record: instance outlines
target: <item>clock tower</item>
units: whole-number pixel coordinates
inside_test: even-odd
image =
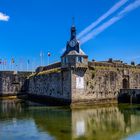
[[[66,49],[67,53],[69,51],[76,50],[79,54],[80,49],[79,51],[80,47],[78,46],[80,45],[78,40],[76,38],[76,28],[73,24],[72,26],[71,29],[71,34],[70,39],[67,43],[67,51]]]
[[[76,97],[79,97],[74,95],[84,94],[86,89],[86,72],[88,68],[88,56],[84,53],[80,47],[80,42],[77,40],[76,35],[76,28],[73,24],[70,30],[70,39],[67,43],[66,45],[66,49],[64,53],[62,54],[61,59],[61,67],[62,81],[63,89],[62,87],[63,92],[67,92],[65,91],[69,90],[71,101],[77,100],[76,99]]]
[[[74,24],[73,24],[70,30],[70,39],[67,43],[66,45],[66,49],[62,56],[61,57],[61,66],[62,68],[75,67],[77,63],[84,64],[82,65],[86,64],[86,66],[88,61],[88,57],[80,48],[80,42],[77,40],[76,35],[76,28]]]

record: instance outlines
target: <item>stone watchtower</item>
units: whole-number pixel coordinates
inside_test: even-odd
[[[77,40],[76,35],[76,27],[73,25],[71,28],[71,34],[70,39],[67,43],[66,45],[66,49],[65,51],[61,57],[61,66],[62,70],[69,73],[67,76],[68,77],[70,77],[68,81],[69,81],[70,85],[70,93],[71,101],[73,102],[77,100],[76,98],[78,94],[84,94],[85,88],[86,88],[85,79],[85,73],[88,67],[88,56],[81,50],[80,46],[80,42]]]

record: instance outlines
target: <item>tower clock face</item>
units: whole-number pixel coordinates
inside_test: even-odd
[[[72,40],[69,42],[69,44],[72,48],[73,47],[76,45],[76,41]]]

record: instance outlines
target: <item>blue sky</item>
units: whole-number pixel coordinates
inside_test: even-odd
[[[120,0],[0,0],[0,12],[4,13],[10,17],[8,21],[4,21],[0,20],[0,59],[6,59],[9,61],[13,56],[18,69],[26,69],[26,63],[29,58],[30,62],[29,69],[38,66],[40,63],[40,56],[39,56],[41,49],[44,53],[44,64],[47,65],[47,51],[51,52],[50,62],[59,61],[64,47],[67,41],[70,37],[70,28],[72,21],[72,17],[75,16],[75,24],[77,28],[77,33],[79,33],[108,10],[116,3]],[[139,7],[128,14],[122,19],[116,23],[111,26],[95,38],[90,40],[81,46],[81,47],[89,57],[89,61],[90,60],[94,59],[98,61],[103,60],[107,60],[108,58],[121,59],[129,63],[133,60],[140,64],[140,9]],[[23,66],[18,66],[21,60]],[[135,0],[130,0],[131,3]],[[114,13],[112,16],[116,15]]]

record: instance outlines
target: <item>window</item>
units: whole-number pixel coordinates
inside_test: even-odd
[[[77,57],[77,62],[78,62],[82,63],[83,61],[83,57]]]
[[[65,62],[67,65],[68,61],[68,58],[66,56],[65,58]]]
[[[68,62],[68,58],[67,57],[63,57],[62,59],[62,63],[65,64],[69,63]]]
[[[62,63],[64,63],[64,58],[62,58]]]

